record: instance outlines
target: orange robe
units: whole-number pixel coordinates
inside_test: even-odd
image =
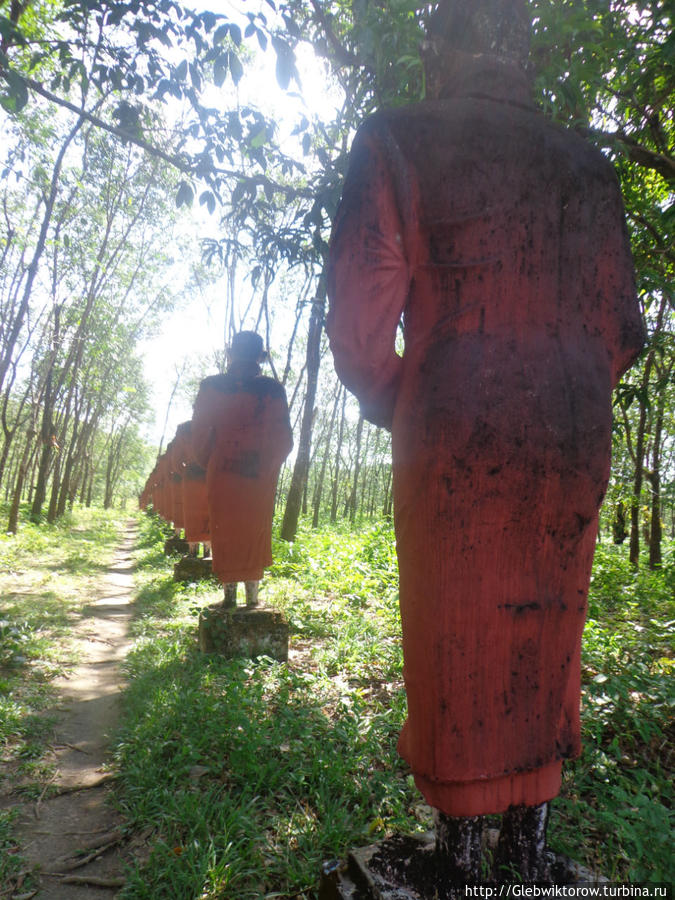
[[[168,461],[165,452],[159,457],[155,468],[156,476],[156,481],[153,490],[153,504],[155,509],[161,517],[168,523],[171,519],[169,498]]]
[[[272,563],[271,534],[275,494],[280,467],[293,446],[285,391],[275,379],[259,376],[237,380],[230,374],[210,376],[202,381],[194,408],[192,424],[192,441],[194,460],[205,468],[212,547],[213,571],[222,583],[259,580],[265,567]]]
[[[451,99],[417,104],[372,116],[357,133],[331,243],[328,330],[337,371],[371,420],[392,428],[395,515],[408,715],[398,745],[428,803],[451,816],[499,813],[512,804],[536,805],[558,794],[562,760],[580,753],[580,650],[599,509],[608,481],[611,441],[611,391],[643,345],[643,333],[619,186],[612,167],[599,152],[574,135],[551,124],[529,104],[527,85],[517,72],[486,59],[476,61]],[[397,356],[394,339],[402,316],[405,350]]]
[[[181,530],[184,524],[182,482],[181,462],[180,455],[177,451],[176,437],[168,445],[166,453],[167,463],[168,498],[169,512],[168,517],[173,524],[174,529]]]
[[[182,480],[183,524],[186,541],[197,543],[210,540],[208,502],[206,486],[206,470],[194,461],[192,450],[191,429],[191,422],[186,422],[178,426],[175,439],[176,445],[175,452],[179,462]]]

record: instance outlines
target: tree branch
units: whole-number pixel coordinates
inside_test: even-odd
[[[335,53],[337,62],[341,65],[361,67],[363,64],[358,57],[343,46],[337,37],[317,0],[311,0],[312,5],[318,22],[325,34]]]
[[[21,78],[28,88],[48,100],[80,116],[87,121],[124,141],[132,143],[152,155],[165,161],[175,168],[187,174],[194,174],[189,162],[183,158],[166,153],[156,146],[120,127],[109,124],[94,114],[89,112],[48,90],[39,82],[38,82],[13,70],[13,74]],[[0,76],[4,81],[9,82],[9,70],[0,66]]]
[[[605,132],[599,129],[583,128],[582,132],[596,143],[606,147],[618,147],[626,152],[630,160],[645,168],[652,169],[662,176],[670,184],[675,184],[675,160],[664,154],[650,150],[639,143],[635,138],[620,131],[613,133]]]

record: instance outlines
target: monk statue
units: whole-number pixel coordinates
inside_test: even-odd
[[[191,434],[191,421],[178,424],[174,441],[174,455],[178,462],[181,475],[183,510],[183,524],[185,539],[189,545],[189,556],[197,557],[200,542],[204,546],[204,558],[210,556],[210,540],[208,502],[206,488],[206,470],[194,461],[193,456]]]
[[[533,104],[526,66],[530,36],[526,0],[449,1],[431,18],[425,55],[428,100],[370,116],[357,132],[330,245],[328,332],[338,376],[360,401],[364,416],[392,431],[394,507],[408,716],[399,738],[399,752],[411,766],[415,782],[435,812],[437,852],[455,883],[480,881],[483,816],[503,812],[496,866],[502,878],[546,879],[545,833],[548,803],[560,790],[562,761],[580,754],[580,647],[600,506],[607,487],[610,463],[612,390],[643,346],[644,335],[620,190],[613,167],[595,147],[547,120]],[[402,319],[404,350],[398,354],[395,339]]]
[[[236,606],[237,582],[245,582],[247,607],[258,603],[258,585],[265,567],[271,564],[271,534],[276,486],[281,465],[292,448],[292,436],[285,390],[275,379],[261,375],[261,364],[265,357],[262,338],[254,332],[242,331],[234,336],[228,352],[228,367],[226,373],[208,377],[201,382],[194,408],[191,429],[193,461],[205,468],[213,571],[225,588],[224,606]]]
[[[176,436],[167,445],[166,458],[168,489],[169,517],[173,525],[175,537],[180,538],[184,525],[182,470],[180,456],[178,452]]]

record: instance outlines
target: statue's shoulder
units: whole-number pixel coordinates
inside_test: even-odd
[[[260,375],[252,377],[237,378],[230,374],[225,373],[207,377],[200,383],[200,390],[205,389],[213,390],[223,394],[248,393],[259,397],[286,398],[284,387],[276,379],[266,376]]]
[[[255,393],[264,396],[268,396],[274,399],[287,399],[283,385],[275,379],[270,377],[262,375],[252,379],[253,386]]]
[[[203,389],[208,389],[223,392],[227,392],[228,380],[226,375],[222,373],[215,374],[217,375],[208,376],[201,381],[200,386],[200,391]]]

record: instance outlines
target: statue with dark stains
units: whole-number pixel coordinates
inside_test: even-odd
[[[580,647],[600,504],[605,494],[610,466],[612,388],[641,351],[643,333],[620,191],[613,168],[602,154],[576,135],[552,124],[534,107],[525,67],[529,25],[525,2],[484,0],[446,4],[432,22],[426,56],[429,101],[375,114],[362,125],[356,137],[330,246],[328,330],[336,368],[344,384],[358,396],[365,417],[392,430],[395,514],[408,714],[398,749],[411,766],[417,786],[437,812],[437,847],[452,858],[450,871],[459,882],[479,879],[482,815],[504,812],[497,862],[530,881],[542,877],[547,802],[559,792],[562,761],[580,754]],[[404,348],[399,356],[394,343],[402,317]]]

